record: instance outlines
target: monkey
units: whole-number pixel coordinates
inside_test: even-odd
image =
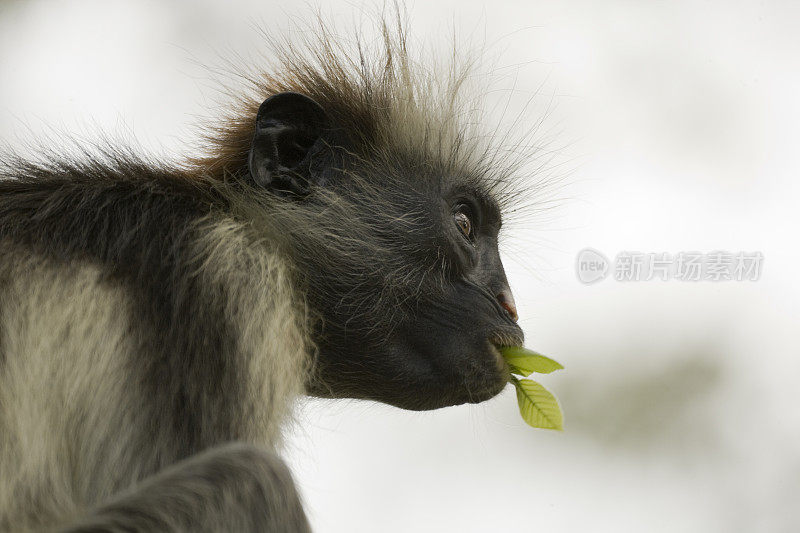
[[[508,368],[498,348],[522,345],[524,338],[497,245],[504,214],[521,190],[504,155],[468,116],[473,103],[462,95],[469,68],[424,68],[408,50],[407,28],[383,22],[381,46],[349,49],[325,29],[295,45],[276,47],[273,69],[248,77],[249,87],[222,119],[205,132],[204,153],[168,163],[112,142],[71,155],[50,147],[31,157],[5,151],[0,158],[0,531],[104,532],[109,531],[310,531],[310,526],[291,473],[279,455],[282,428],[290,421],[294,401],[303,395],[376,401],[409,410],[428,410],[491,399],[507,385]]]

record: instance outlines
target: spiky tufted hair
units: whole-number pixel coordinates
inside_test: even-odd
[[[192,160],[193,164],[220,179],[245,167],[254,131],[254,118],[261,103],[271,95],[289,91],[308,95],[323,107],[336,128],[345,134],[349,154],[365,161],[419,166],[444,178],[455,176],[486,193],[504,206],[510,203],[516,194],[515,171],[530,153],[515,153],[507,147],[492,146],[492,138],[481,126],[483,115],[479,95],[474,94],[477,60],[469,53],[459,53],[454,42],[451,54],[443,58],[426,57],[422,52],[416,55],[410,50],[406,23],[400,11],[391,16],[379,16],[376,22],[379,38],[367,44],[358,34],[354,40],[343,40],[320,16],[315,24],[296,34],[294,39],[276,39],[266,36],[267,45],[272,54],[258,70],[248,73],[240,66],[235,67],[236,77],[245,80],[246,90],[235,92],[235,101],[224,118],[206,132],[208,156]]]

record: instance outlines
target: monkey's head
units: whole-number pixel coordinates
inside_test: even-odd
[[[319,64],[294,54],[285,56],[278,74],[256,79],[256,88],[267,97],[251,102],[240,117],[241,129],[228,132],[222,146],[248,147],[246,160],[230,154],[223,162],[226,169],[234,169],[250,202],[258,206],[255,224],[265,227],[271,239],[288,258],[303,289],[317,351],[307,388],[315,396],[371,399],[408,409],[422,410],[490,399],[507,384],[508,369],[497,347],[523,343],[515,305],[498,250],[503,206],[509,201],[509,177],[497,151],[481,145],[481,136],[461,124],[463,114],[454,97],[461,77],[439,86],[410,66],[402,41],[389,38],[377,69],[353,62],[327,41],[316,54]]]

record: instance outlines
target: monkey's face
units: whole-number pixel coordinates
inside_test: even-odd
[[[455,404],[484,401],[499,393],[508,381],[508,369],[497,347],[522,344],[523,335],[516,323],[516,309],[498,252],[499,210],[493,202],[478,191],[457,185],[456,179],[444,192],[439,192],[441,183],[421,187],[419,174],[406,177],[418,182],[401,192],[396,174],[393,185],[384,180],[380,187],[393,201],[381,203],[380,214],[366,205],[359,208],[363,231],[373,231],[374,239],[358,239],[371,242],[373,250],[364,248],[359,266],[342,259],[339,264],[348,264],[349,272],[318,276],[310,291],[310,300],[322,318],[316,339],[319,348],[316,379],[310,391],[317,395],[373,399],[408,409],[432,409]],[[353,193],[349,187],[340,194]]]
[[[307,384],[311,395],[371,399],[408,409],[423,410],[489,399],[499,393],[508,381],[508,369],[497,347],[522,344],[523,335],[516,323],[516,310],[497,248],[501,222],[500,209],[480,177],[419,164],[412,154],[365,162],[363,157],[354,163],[339,159],[333,164],[314,128],[326,120],[323,109],[304,96],[288,93],[269,99],[262,105],[249,166],[255,182],[283,196],[287,207],[281,218],[295,221],[284,226],[288,245],[305,282],[307,303],[315,324],[312,337],[318,349],[313,373]]]
[[[506,345],[522,345],[522,332],[516,323],[517,313],[498,252],[497,239],[499,220],[491,211],[481,208],[472,195],[463,191],[444,201],[436,221],[430,225],[429,238],[438,241],[437,250],[429,249],[430,254],[443,250],[450,251],[441,281],[440,290],[431,289],[423,295],[387,344],[384,356],[378,363],[386,377],[374,393],[375,397],[397,406],[413,409],[429,409],[468,402],[475,403],[489,399],[499,393],[508,381],[508,369],[497,348]]]

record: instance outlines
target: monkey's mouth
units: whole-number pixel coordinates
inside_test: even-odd
[[[489,388],[489,392],[494,391],[494,394],[499,393],[508,381],[510,370],[502,354],[502,349],[506,347],[523,347],[524,336],[520,328],[515,328],[514,330],[508,329],[499,330],[492,333],[487,340],[492,357],[499,374]]]
[[[475,361],[467,367],[463,375],[463,391],[466,395],[462,399],[462,403],[479,403],[491,399],[502,391],[508,383],[510,370],[501,353],[501,348],[509,346],[522,346],[523,340],[522,330],[506,329],[493,332],[486,338],[484,356],[480,357],[481,361]]]
[[[513,329],[506,328],[492,332],[488,337],[488,341],[492,346],[495,352],[500,356],[500,351],[506,347],[522,347],[524,342],[524,335],[522,331],[518,326]]]
[[[508,382],[509,369],[498,349],[495,345],[490,343],[488,349],[491,354],[487,365],[480,372],[472,374],[469,378],[463,380],[461,393],[459,395],[461,400],[453,403],[470,403],[474,404],[486,401],[496,396],[504,389]]]

